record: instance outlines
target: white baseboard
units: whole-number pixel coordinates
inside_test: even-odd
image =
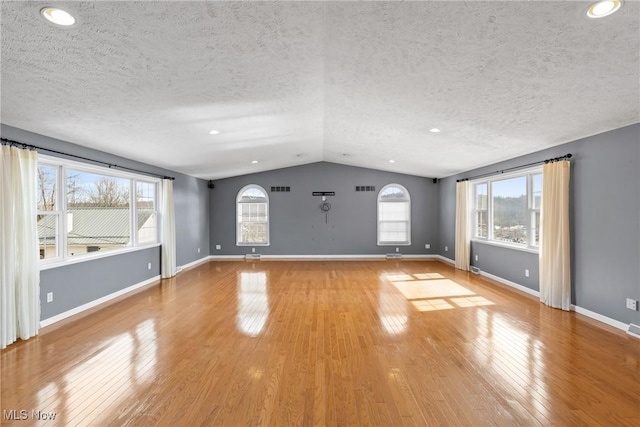
[[[455,267],[455,261],[441,255],[434,255],[434,258],[442,262]]]
[[[386,254],[353,255],[349,254],[337,255],[329,254],[331,255],[260,255],[260,261],[327,261],[331,260],[338,261],[378,260],[386,260]],[[438,259],[439,255],[421,254],[402,254],[402,257],[397,259],[400,260],[404,259],[411,260],[417,259],[428,260],[433,260]],[[213,255],[208,257],[208,259],[214,261],[245,260],[245,255]]]
[[[639,338],[640,340],[640,326],[630,323],[628,328],[626,332],[630,335],[636,338]]]
[[[629,325],[611,318],[602,315],[584,308],[577,306],[572,306],[575,312],[586,316],[593,319],[609,325],[622,330],[627,331],[629,326]]]
[[[194,267],[198,265],[206,262],[210,260],[211,256],[205,256],[201,258],[187,264],[182,265],[177,267],[177,272],[180,272],[187,269]]]
[[[480,275],[505,285],[516,289],[531,295],[539,298],[540,295],[539,292],[521,285],[503,278],[488,273],[480,270]]]
[[[207,260],[216,261],[240,261],[245,259],[245,255],[210,255]]]
[[[149,285],[161,279],[161,275],[159,275],[133,285],[87,303],[46,319],[40,321],[40,329],[70,317],[105,303],[116,298]]]
[[[631,326],[624,323],[597,313],[572,304],[571,306],[571,310],[595,320],[625,331],[630,335],[640,338],[640,336],[632,332],[630,332]],[[494,275],[481,271],[480,275],[486,277],[503,284],[529,294],[538,298],[540,296],[539,292]]]

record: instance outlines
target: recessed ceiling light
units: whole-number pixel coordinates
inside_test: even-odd
[[[622,0],[601,0],[591,5],[587,11],[587,16],[590,18],[600,18],[605,17],[614,13],[620,8],[622,4]]]
[[[434,128],[430,129],[430,132],[434,133],[438,133],[442,131],[441,130],[437,128]]]
[[[216,130],[213,130],[209,131],[209,134],[214,135],[216,135],[220,133],[220,131]]]
[[[40,12],[43,17],[50,22],[57,25],[62,26],[71,26],[76,23],[76,19],[68,12],[64,10],[58,8],[52,7],[43,7]]]
[[[254,160],[250,163],[255,164],[259,163],[258,162],[257,160]]]
[[[395,160],[389,160],[389,163],[395,163]]]

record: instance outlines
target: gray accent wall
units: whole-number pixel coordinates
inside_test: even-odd
[[[420,177],[324,162],[305,165],[219,180],[215,181],[215,188],[211,190],[211,235],[210,246],[212,255],[242,255],[251,253],[252,246],[236,246],[236,196],[245,185],[252,184],[261,185],[267,192],[270,199],[270,246],[255,246],[255,253],[266,255],[371,255],[395,252],[396,246],[377,246],[377,198],[379,190],[388,184],[395,183],[403,185],[409,191],[411,199],[411,246],[397,246],[401,254],[437,254],[438,184],[434,184],[430,178]],[[326,197],[332,207],[326,216],[319,208],[323,198],[311,195],[315,191],[335,191],[335,196]],[[290,192],[270,192],[271,186],[290,186]],[[375,186],[377,191],[355,192],[355,186]],[[431,249],[425,249],[425,244],[431,244]],[[220,245],[222,249],[216,251],[216,245]]]
[[[40,283],[41,311],[41,319],[46,319],[159,275],[160,271],[160,247],[152,247],[53,268],[41,271]],[[174,196],[176,223],[176,246],[178,266],[187,264],[209,255],[209,192],[206,181],[164,169],[70,143],[1,124],[0,128],[2,137],[62,152],[161,175],[174,176]],[[54,302],[46,303],[46,292],[54,292]],[[64,156],[42,151],[44,155],[65,158]],[[148,270],[148,263],[152,264],[152,269]],[[69,160],[80,161],[69,156]]]
[[[626,298],[640,299],[640,123],[593,136],[493,165],[442,179],[440,183],[440,239],[439,254],[454,260],[455,246],[455,186],[456,180],[560,156],[569,153],[573,154],[571,165],[570,204],[572,272],[572,302],[577,306],[624,323],[640,324],[640,312],[625,309]],[[472,242],[472,264],[489,273],[538,291],[538,254]],[[529,279],[524,277],[526,267],[532,273]],[[444,245],[449,245],[449,252],[444,252]],[[477,253],[479,261],[473,261]]]

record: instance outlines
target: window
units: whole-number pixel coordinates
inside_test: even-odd
[[[37,170],[37,205],[38,212],[37,217],[39,240],[39,249],[40,259],[45,259],[58,258],[60,251],[59,246],[61,207],[58,201],[59,174],[58,167],[51,165],[43,164],[39,164]]]
[[[488,228],[488,216],[487,183],[483,183],[474,185],[475,215],[475,236],[481,238],[487,238]]]
[[[378,230],[377,235],[378,245],[410,245],[410,238],[411,234],[410,229],[410,196],[408,191],[402,186],[398,184],[389,184],[381,189],[378,195]]]
[[[474,238],[535,249],[539,246],[540,222],[540,207],[542,187],[542,175],[538,169],[528,173],[513,175],[507,178],[502,177],[474,182],[473,186],[474,198],[474,228]]]
[[[139,181],[136,182],[136,204],[135,202],[137,227],[138,232],[137,237],[137,243],[142,244],[153,243],[157,242],[158,227],[157,218],[157,208],[156,204],[157,196],[157,184],[154,182]]]
[[[265,246],[269,245],[269,200],[266,192],[262,187],[255,185],[249,185],[242,188],[237,195],[237,246]]]
[[[49,261],[53,260],[62,261],[94,253],[102,253],[119,249],[158,243],[157,208],[157,198],[159,181],[146,177],[142,178],[124,172],[120,173],[71,161],[44,157],[38,166],[38,231],[40,246],[40,258]]]

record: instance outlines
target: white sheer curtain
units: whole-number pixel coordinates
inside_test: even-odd
[[[173,180],[164,178],[162,188],[162,209],[161,213],[162,217],[161,226],[161,250],[162,254],[161,273],[162,278],[169,278],[176,275],[176,248],[175,225],[175,212],[173,194]]]
[[[570,310],[571,300],[570,245],[569,200],[570,161],[560,161],[545,164],[543,168],[543,178],[541,220],[541,228],[539,273],[540,277],[540,300],[547,305],[565,310]]]
[[[456,190],[456,218],[455,241],[455,264],[456,268],[466,271],[470,270],[470,246],[471,230],[469,214],[470,205],[469,198],[470,198],[469,191],[470,185],[469,181],[462,181],[457,183]]]
[[[37,218],[37,204],[36,200],[37,152],[3,145],[0,149],[0,348],[4,348],[18,338],[27,339],[37,335],[39,329],[40,315],[39,282]]]

